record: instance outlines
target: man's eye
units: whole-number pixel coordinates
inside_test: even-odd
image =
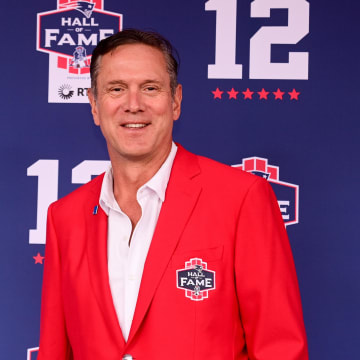
[[[158,90],[158,88],[154,86],[148,86],[144,88],[146,89],[145,90],[150,92]]]
[[[122,88],[118,87],[114,88],[113,88],[110,90],[114,92],[118,92],[122,91]]]

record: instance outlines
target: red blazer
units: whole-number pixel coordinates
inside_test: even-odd
[[[103,175],[49,206],[47,239],[42,298],[40,347],[38,360],[120,360],[124,354],[131,354],[135,360],[246,360],[307,360],[308,354],[299,293],[291,251],[277,202],[270,186],[261,178],[192,154],[179,147],[174,163],[164,201],[146,261],[133,321],[128,341],[124,341],[113,304],[109,284],[107,264],[107,217],[101,208],[94,215],[94,207],[98,204]],[[201,265],[186,270],[186,262]]]

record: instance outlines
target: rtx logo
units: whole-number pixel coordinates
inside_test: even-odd
[[[77,90],[77,94],[80,98],[80,96],[87,97],[87,92],[88,88],[78,88]]]
[[[63,100],[67,100],[71,98],[74,94],[74,92],[69,84],[64,84],[60,86],[58,91],[59,97],[63,99]]]

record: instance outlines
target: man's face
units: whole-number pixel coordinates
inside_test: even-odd
[[[121,45],[113,51],[101,57],[97,85],[97,99],[90,90],[89,97],[95,124],[100,126],[107,143],[110,157],[112,161],[125,160],[129,161],[165,159],[171,147],[173,122],[179,118],[182,95],[181,87],[179,84],[173,97],[170,88],[170,77],[168,73],[164,56],[158,49],[142,44]]]

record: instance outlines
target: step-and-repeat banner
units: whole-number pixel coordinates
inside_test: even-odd
[[[100,40],[127,27],[158,31],[172,41],[180,55],[180,81],[183,85],[184,95],[182,117],[175,123],[174,138],[189,150],[266,178],[274,189],[293,250],[299,281],[311,359],[319,360],[358,359],[360,290],[359,271],[359,197],[360,169],[359,81],[360,70],[358,16],[360,5],[356,2],[328,0],[189,0],[177,1],[155,0],[88,0],[80,1],[58,0],[40,0],[17,2],[2,2],[1,7],[1,89],[0,153],[2,173],[0,179],[1,232],[0,251],[0,359],[35,360],[37,355],[42,274],[45,258],[46,213],[49,204],[73,190],[104,170],[108,163],[106,147],[100,131],[93,123],[87,98],[87,89],[90,85],[89,66],[93,49]]]

